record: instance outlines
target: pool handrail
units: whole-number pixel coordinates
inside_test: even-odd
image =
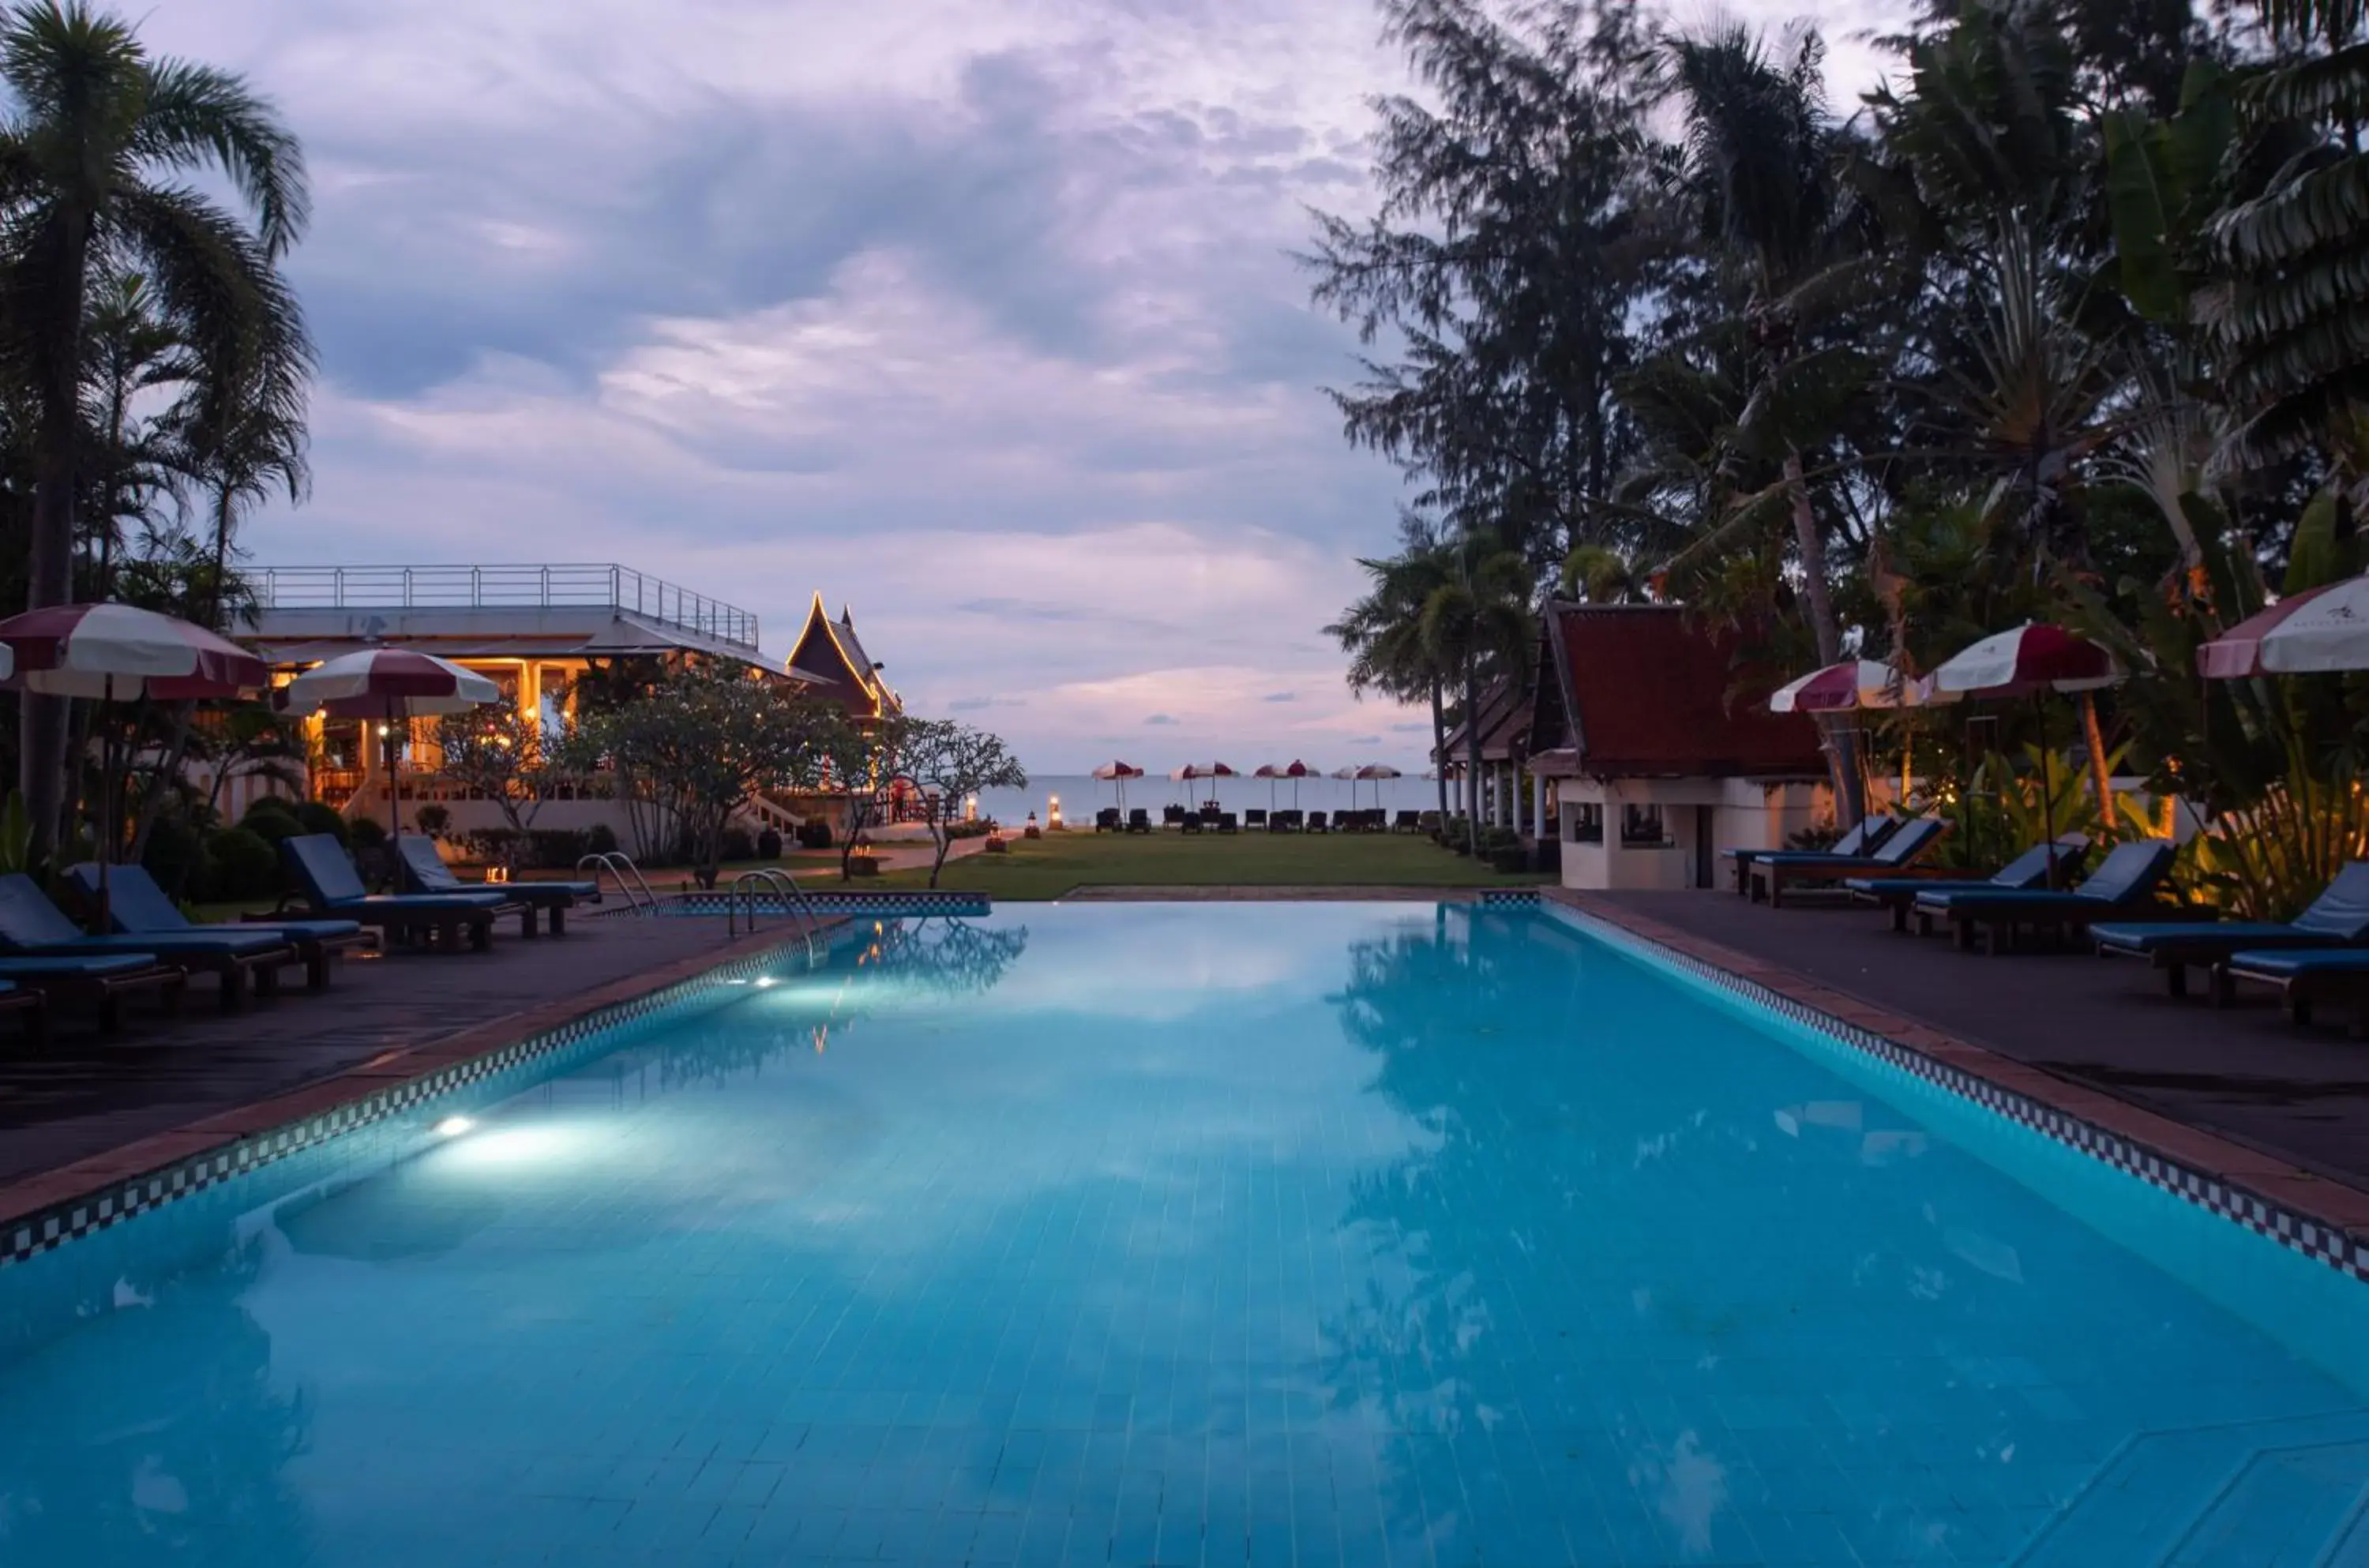
[[[823,927],[819,913],[792,874],[779,867],[759,867],[743,871],[735,878],[727,894],[727,938],[737,934],[738,902],[745,893],[749,911],[748,923],[752,934],[756,928],[758,887],[766,886],[777,888],[785,913],[794,911],[801,917],[810,965],[817,959],[816,940]]]
[[[630,856],[620,851],[590,853],[579,858],[575,869],[580,872],[589,865],[595,868],[594,884],[598,895],[601,870],[606,870],[615,876],[620,896],[624,899],[629,911],[638,916],[655,915],[660,902]],[[641,898],[635,897],[637,887]]]

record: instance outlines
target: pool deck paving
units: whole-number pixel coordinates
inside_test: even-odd
[[[128,1006],[121,1034],[104,1038],[70,1011],[59,1020],[47,1050],[28,1054],[11,1035],[0,1046],[0,1222],[346,1103],[405,1080],[500,1048],[600,1008],[655,991],[732,957],[782,942],[790,929],[778,922],[734,939],[721,919],[572,921],[565,937],[519,938],[506,923],[488,952],[363,954],[337,965],[326,992],[308,992],[292,969],[284,993],[220,1013],[211,979],[193,980],[177,1018],[166,1019],[153,1006]]]
[[[2245,996],[2231,1009],[2169,995],[2164,974],[2137,960],[2100,960],[2085,948],[1989,956],[1958,950],[1949,939],[1892,933],[1884,913],[1863,907],[1808,905],[1774,910],[1724,891],[1585,893],[1551,888],[1548,896],[2090,1123],[2358,1237],[2369,1237],[2369,1048],[2333,1026],[2294,1027],[2266,995]]]

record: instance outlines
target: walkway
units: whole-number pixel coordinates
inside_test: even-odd
[[[2369,1048],[2332,1027],[2293,1028],[2263,992],[2227,1011],[2168,995],[2164,975],[2137,961],[2104,960],[2074,951],[1991,958],[1956,950],[1944,936],[1923,939],[1890,933],[1883,914],[1864,908],[1791,907],[1776,911],[1727,892],[1567,894],[1573,903],[1618,918],[1639,916],[1786,970],[1993,1052],[2369,1192]]]

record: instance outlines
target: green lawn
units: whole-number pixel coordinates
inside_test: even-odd
[[[1500,875],[1417,836],[1383,834],[1278,835],[1261,833],[1185,835],[1171,830],[1144,835],[1117,835],[1072,830],[1035,841],[1014,839],[1007,854],[978,853],[947,864],[941,887],[983,892],[1001,900],[1053,899],[1083,886],[1356,886],[1461,887],[1535,885],[1545,877]],[[892,873],[859,885],[906,887],[927,886],[927,871]],[[836,886],[821,877],[807,877],[809,887]]]

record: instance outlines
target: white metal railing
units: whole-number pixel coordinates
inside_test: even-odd
[[[260,609],[358,609],[605,607],[631,611],[664,624],[755,648],[761,625],[756,614],[616,564],[556,564],[549,565],[261,567],[247,575]]]
[[[821,917],[793,875],[780,868],[763,867],[742,872],[727,891],[727,940],[738,934],[738,911],[742,898],[746,899],[748,930],[752,933],[756,931],[759,904],[758,888],[771,887],[782,903],[784,913],[798,915],[809,968],[819,963],[818,939],[822,930]]]
[[[659,900],[630,856],[620,851],[589,853],[579,859],[576,868],[579,873],[588,865],[593,866],[596,899],[600,892],[600,875],[604,870],[615,876],[620,894],[625,900],[629,911],[639,917],[656,913]]]

